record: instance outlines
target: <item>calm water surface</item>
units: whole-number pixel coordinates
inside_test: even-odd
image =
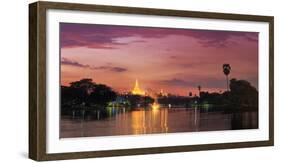
[[[258,114],[254,111],[227,113],[220,111],[215,111],[209,112],[198,109],[174,108],[146,109],[139,109],[131,111],[128,111],[124,108],[115,109],[111,108],[105,113],[96,112],[94,115],[89,116],[87,115],[83,118],[78,118],[74,116],[62,116],[60,124],[60,138],[79,137],[108,136],[121,135],[143,134],[164,133],[189,132],[202,131],[229,130],[240,129],[254,129],[258,127]]]

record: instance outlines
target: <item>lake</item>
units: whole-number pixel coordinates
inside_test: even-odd
[[[81,137],[110,136],[123,135],[153,134],[158,133],[169,133],[186,132],[209,131],[226,130],[249,129],[254,129],[258,128],[258,115],[257,111],[240,111],[233,111],[229,112],[221,111],[207,111],[206,109],[184,108],[169,108],[149,109],[139,108],[131,110],[123,108],[108,108],[103,112],[97,111],[91,114],[84,114],[84,119],[79,116],[62,116],[60,123],[60,138]]]

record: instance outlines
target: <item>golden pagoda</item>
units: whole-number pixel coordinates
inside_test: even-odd
[[[132,89],[132,94],[135,95],[145,95],[145,91],[144,91],[139,88],[139,84],[137,78],[135,84],[133,91]]]

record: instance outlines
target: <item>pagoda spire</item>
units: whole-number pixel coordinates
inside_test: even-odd
[[[132,94],[135,95],[145,95],[145,91],[144,91],[141,89],[140,89],[138,81],[138,80],[137,78],[135,82],[134,89],[132,90]]]
[[[136,79],[135,83],[135,87],[133,88],[139,89],[138,79]]]

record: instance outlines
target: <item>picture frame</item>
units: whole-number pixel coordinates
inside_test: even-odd
[[[72,159],[117,156],[147,154],[194,151],[223,149],[252,147],[269,146],[274,146],[274,17],[270,16],[249,15],[222,13],[191,11],[187,11],[160,9],[112,6],[99,5],[50,2],[36,2],[29,5],[29,158],[39,161],[50,160]],[[264,56],[269,60],[267,64],[268,84],[258,88],[267,90],[268,97],[268,101],[265,109],[268,114],[267,119],[268,128],[265,133],[268,139],[260,140],[254,140],[219,143],[209,143],[186,145],[175,145],[147,147],[133,148],[116,148],[108,150],[97,150],[93,151],[89,150],[81,151],[78,150],[70,152],[60,152],[50,153],[47,151],[48,145],[48,126],[47,122],[49,117],[54,115],[48,114],[47,110],[49,93],[48,92],[48,69],[47,67],[49,59],[47,54],[49,41],[48,43],[48,22],[49,18],[47,12],[53,10],[58,10],[61,12],[83,12],[84,14],[95,13],[117,14],[134,16],[159,17],[166,19],[170,18],[179,19],[188,18],[213,21],[220,21],[220,20],[244,22],[263,23],[267,26],[268,38],[266,43],[268,56]],[[259,53],[259,57],[264,54]]]

